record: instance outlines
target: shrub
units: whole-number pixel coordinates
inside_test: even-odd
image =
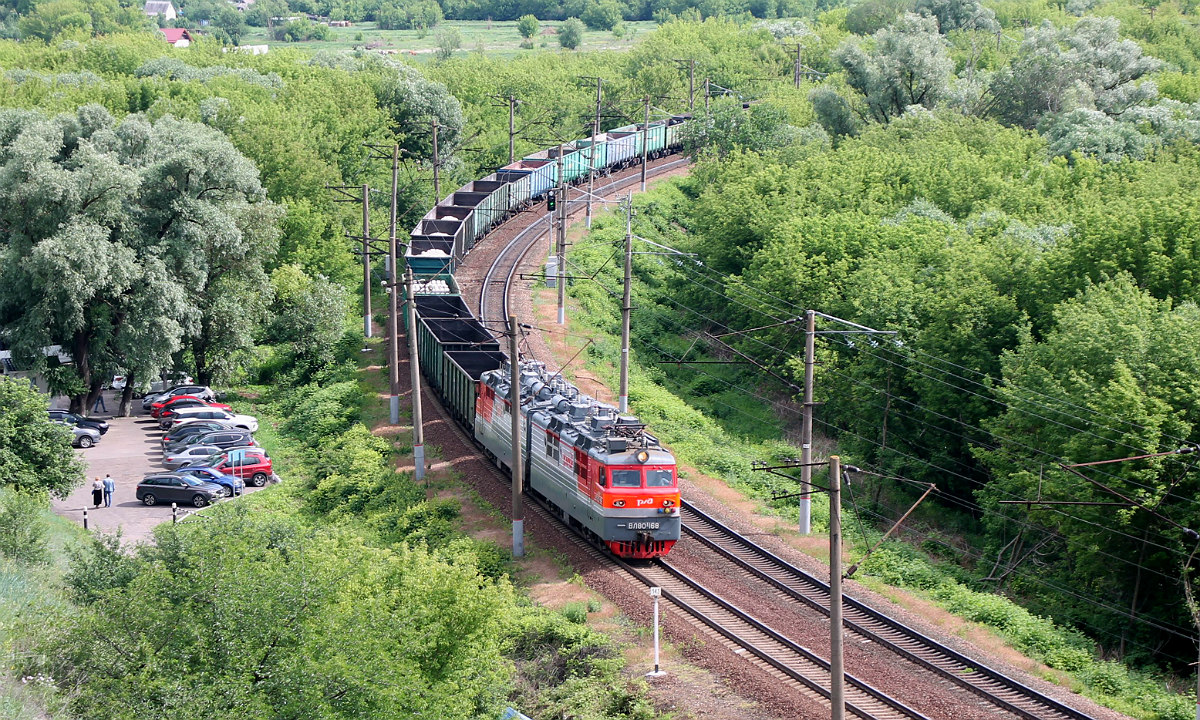
[[[587,608],[585,604],[580,602],[573,602],[565,605],[561,611],[563,616],[571,622],[578,624],[582,624],[586,623],[587,615]]]
[[[582,41],[584,29],[584,23],[577,18],[570,18],[562,23],[558,30],[558,41],[561,47],[565,49],[572,50],[577,49]]]
[[[517,22],[517,29],[522,38],[529,40],[538,34],[540,25],[538,19],[533,14],[526,14],[519,18]]]
[[[47,541],[47,527],[43,514],[46,508],[46,496],[39,492],[10,490],[0,491],[0,555],[18,562],[29,564],[42,564],[48,562],[50,556]]]

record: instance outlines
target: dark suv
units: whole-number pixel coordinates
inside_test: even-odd
[[[202,481],[196,478],[172,473],[149,474],[136,487],[136,498],[145,505],[152,506],[160,502],[188,503],[196,507],[203,507],[226,495],[226,489],[219,485]]]
[[[85,428],[97,430],[101,435],[105,434],[109,428],[109,423],[105,421],[96,420],[88,418],[63,410],[49,410],[49,419],[63,422]]]

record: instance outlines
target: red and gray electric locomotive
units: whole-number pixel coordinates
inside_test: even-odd
[[[618,414],[616,409],[584,394],[561,377],[549,375],[541,362],[525,361],[520,364],[520,411],[524,450],[523,459],[528,491],[543,500],[577,531],[606,546],[619,557],[642,559],[666,555],[680,536],[680,498],[674,457],[648,432],[636,417]],[[474,433],[477,440],[505,467],[511,467],[511,422],[509,394],[510,371],[506,363],[502,368],[481,373],[475,408]]]

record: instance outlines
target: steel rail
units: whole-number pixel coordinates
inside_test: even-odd
[[[845,626],[855,632],[1025,720],[1092,720],[1091,716],[1057,701],[975,660],[932,639],[858,600],[844,595]],[[720,555],[787,595],[826,615],[829,611],[829,589],[827,583],[803,571],[754,543],[685,501],[682,508],[684,516],[683,531]],[[768,564],[767,570],[755,564],[754,560]],[[708,525],[711,531],[707,533],[697,525]],[[728,543],[737,546],[730,550]]]
[[[548,220],[551,216],[546,214],[536,220],[517,234],[499,253],[485,274],[480,291],[478,311],[481,322],[506,320],[509,315],[510,299],[513,284],[525,257],[550,228]],[[639,182],[640,178],[635,174],[596,188],[593,194],[601,195],[614,192]],[[691,162],[689,158],[679,158],[647,169],[650,176],[659,175]],[[567,215],[578,213],[586,204],[586,198],[577,198],[567,201]],[[504,284],[500,301],[501,317],[494,316],[495,285]],[[497,277],[502,271],[504,276],[503,282]],[[516,257],[511,256],[516,250]]]

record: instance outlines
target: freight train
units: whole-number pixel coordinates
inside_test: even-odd
[[[558,183],[573,184],[587,179],[590,169],[602,175],[641,162],[643,151],[651,159],[676,151],[682,144],[682,132],[689,118],[680,115],[644,126],[630,125],[529,155],[451,193],[430,210],[413,229],[405,260],[413,273],[419,363],[429,386],[454,418],[502,470],[511,468],[511,366],[496,337],[475,318],[460,295],[453,274],[459,263],[490,229],[547,195]],[[538,362],[518,359],[519,398],[526,491],[559,515],[571,528],[620,557],[642,560],[667,554],[680,535],[680,498],[674,458],[636,417],[619,414],[615,408],[588,396]]]

